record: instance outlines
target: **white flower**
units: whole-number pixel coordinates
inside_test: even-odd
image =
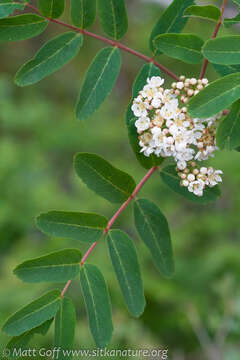
[[[222,179],[220,175],[224,173],[220,170],[215,170],[211,167],[210,167],[207,172],[207,176],[206,183],[209,187],[213,187],[219,183],[222,182]]]
[[[160,98],[156,96],[155,96],[152,101],[151,104],[154,108],[159,108],[162,102]]]
[[[202,196],[203,194],[204,186],[205,188],[205,183],[201,180],[198,180],[190,182],[188,188],[189,192],[191,192],[198,196]]]
[[[158,89],[155,87],[150,86],[152,85],[145,85],[143,89],[140,93],[143,97],[149,99],[147,100],[152,100],[153,98],[157,96],[158,92]]]
[[[158,76],[154,76],[152,77],[147,79],[147,83],[153,87],[161,87],[159,86],[163,85],[164,81],[165,80]]]
[[[145,116],[140,117],[135,123],[135,127],[136,126],[138,131],[140,132],[148,129],[150,125],[150,119],[147,117]]]
[[[147,111],[147,107],[148,109],[149,105],[148,103],[143,101],[140,97],[137,97],[134,101],[132,106],[131,109],[133,112],[135,116],[139,117],[143,116],[147,116],[148,112]]]
[[[184,161],[179,161],[177,162],[177,166],[179,170],[184,170],[187,166],[187,165],[186,161],[182,160]]]

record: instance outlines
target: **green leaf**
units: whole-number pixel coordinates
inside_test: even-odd
[[[74,249],[66,249],[43,256],[30,260],[24,262],[15,268],[14,273],[17,276],[23,281],[32,283],[37,282],[65,282],[76,277],[78,275],[80,268],[81,254],[78,250]]]
[[[224,36],[213,39],[207,40],[202,49],[203,55],[211,62],[218,64],[225,65],[229,65],[240,64],[240,35],[233,35],[229,36]]]
[[[161,76],[161,71],[153,63],[149,63],[144,65],[141,69],[133,85],[132,94],[132,98],[126,112],[126,123],[128,131],[129,142],[136,157],[139,162],[144,168],[149,169],[153,167],[161,164],[163,160],[161,157],[157,157],[156,155],[152,154],[147,158],[143,153],[140,153],[141,148],[139,145],[138,135],[135,123],[137,119],[134,115],[131,109],[132,104],[134,98],[138,96],[139,91],[141,91],[147,82],[147,78],[151,78],[153,76]]]
[[[205,204],[216,201],[217,199],[220,195],[221,194],[218,186],[215,186],[211,188],[210,187],[206,187],[204,191],[203,196],[199,197],[190,192],[184,187],[180,185],[180,179],[176,172],[175,167],[176,166],[166,166],[161,170],[160,174],[161,178],[165,184],[169,186],[173,191],[185,197],[186,199],[199,204]]]
[[[96,16],[96,0],[90,0],[92,1],[86,0],[71,0],[71,20],[74,25],[82,29],[84,29],[92,25],[95,20]]]
[[[51,18],[58,18],[63,14],[65,7],[65,0],[38,0],[38,7],[41,13],[45,16]]]
[[[65,350],[69,350],[73,349],[75,329],[76,323],[76,313],[75,308],[71,299],[67,297],[63,297],[58,311],[55,320],[55,339],[54,343],[55,347],[61,349],[58,355],[58,360],[70,359],[72,356],[67,356],[62,352]]]
[[[0,20],[0,42],[11,41],[17,41],[32,38],[38,35],[44,31],[48,23],[46,20],[39,16],[34,14],[25,14],[3,19]]]
[[[118,48],[114,47],[108,47],[101,50],[96,56],[89,68],[84,81],[77,103],[76,110],[76,115],[79,120],[87,119],[91,115],[98,109],[112,90],[119,74],[121,66],[121,56]]]
[[[18,3],[11,0],[0,0],[0,19],[6,17],[11,14],[17,9],[22,10],[24,10],[25,5],[23,4]]]
[[[212,65],[217,73],[222,76],[228,75],[233,73],[240,72],[240,65],[225,65],[213,64],[212,62]]]
[[[224,26],[226,27],[230,27],[235,24],[238,24],[240,21],[240,15],[239,13],[236,17],[232,18],[225,18],[223,22]]]
[[[202,18],[218,22],[221,16],[221,12],[219,8],[213,5],[210,5],[202,6],[193,5],[184,10],[184,16],[188,16]]]
[[[9,318],[4,325],[2,330],[8,335],[17,336],[42,324],[47,320],[51,319],[55,315],[58,310],[60,303],[60,296],[61,294],[59,290],[54,290],[47,293],[38,299],[32,302],[21,309]]]
[[[168,33],[180,33],[183,29],[189,18],[182,16],[186,8],[194,4],[194,0],[173,0],[170,5],[163,13],[157,22],[152,31],[150,38],[150,47],[153,52],[156,52],[153,41],[155,37],[161,34]]]
[[[240,146],[240,100],[237,100],[233,105],[230,112],[229,113],[223,120],[218,127],[217,132],[216,138],[217,142],[217,147],[218,145],[220,149],[223,149],[232,150]]]
[[[195,96],[191,98],[188,104],[188,112],[191,117],[196,118],[207,118],[227,108],[240,97],[240,72],[225,76],[213,82],[207,87],[205,88]]]
[[[41,325],[18,336],[16,336],[11,339],[6,346],[6,350],[7,348],[11,353],[12,357],[17,357],[15,356],[14,355],[16,350],[21,349],[21,350],[25,349],[30,340],[34,337],[35,334],[46,335],[52,323],[53,319],[50,319],[45,322]]]
[[[99,269],[95,265],[85,264],[81,267],[80,274],[80,281],[83,295],[88,315],[89,323],[91,332],[95,341],[97,347],[102,348],[106,347],[111,340],[113,330],[112,319],[111,307],[110,300],[106,284],[103,276]]]
[[[134,204],[134,209],[135,225],[138,232],[143,241],[150,251],[152,255],[154,262],[156,266],[163,276],[170,277],[174,274],[174,269],[173,252],[172,250],[171,239],[168,224],[166,219],[159,209],[155,204],[148,200],[142,199],[138,199]]]
[[[102,27],[105,33],[109,36],[116,40],[118,40],[123,37],[123,35],[127,32],[128,26],[128,21],[126,9],[125,4],[125,0],[98,0],[98,10],[99,20]]]
[[[82,45],[82,35],[75,32],[67,32],[56,37],[47,42],[38,52],[34,58],[22,66],[17,73],[15,79],[16,84],[20,86],[32,85],[37,82],[60,69],[63,66],[74,58],[77,54],[79,50]]]
[[[171,57],[191,64],[196,64],[200,63],[203,59],[201,52],[201,48],[203,44],[203,40],[197,36],[193,34],[172,34],[164,34],[157,36],[154,40],[155,47],[162,52]]]
[[[73,212],[55,211],[51,211],[40,215],[37,219],[37,225],[41,231],[48,235],[56,237],[61,237],[69,239],[78,240],[83,242],[92,243],[98,241],[102,236],[105,228],[107,224],[107,219],[100,215],[91,213]]]
[[[78,153],[75,157],[74,161],[75,169],[77,174],[81,179],[88,187],[90,189],[95,192],[99,195],[113,203],[120,203],[128,199],[128,198],[132,193],[136,186],[135,182],[131,176],[124,172],[114,167],[108,162],[100,156],[94,154],[84,153]]]
[[[132,315],[136,317],[140,316],[143,312],[146,304],[144,294],[139,264],[135,247],[133,241],[129,238],[127,234],[119,230],[111,230],[108,234],[107,238],[107,242],[112,263],[123,295],[124,299],[129,311]]]

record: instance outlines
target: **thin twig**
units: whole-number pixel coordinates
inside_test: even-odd
[[[221,9],[221,15],[219,21],[216,25],[215,27],[212,35],[211,38],[216,38],[217,35],[221,25],[222,25],[223,19],[223,15],[225,7],[227,3],[227,0],[223,0],[222,6]],[[200,78],[201,80],[204,76],[208,65],[208,60],[206,59],[204,59],[200,74]]]
[[[43,16],[36,7],[30,4],[26,4],[27,7],[33,10],[41,16],[51,22],[62,26],[82,34],[96,39],[108,44],[108,45],[117,47],[133,55],[138,57],[147,62],[152,63],[161,70],[174,79],[178,81],[179,81],[179,77],[169,69],[152,58],[141,53],[133,49],[128,47],[121,43],[107,38],[94,33],[88,31],[66,23],[60,20],[47,17]]]

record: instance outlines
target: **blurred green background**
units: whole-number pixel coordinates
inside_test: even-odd
[[[110,218],[118,208],[88,190],[74,174],[72,160],[75,153],[85,151],[99,154],[121,169],[128,171],[138,182],[145,173],[136,161],[128,142],[124,114],[130,98],[132,83],[143,63],[137,58],[123,53],[123,64],[120,76],[112,94],[97,113],[83,124],[75,119],[73,109],[85,71],[97,51],[104,45],[87,37],[78,57],[68,66],[38,84],[28,88],[17,88],[13,82],[13,75],[22,64],[31,57],[46,40],[65,30],[52,23],[41,36],[28,41],[0,45],[0,192],[0,275],[1,285],[0,308],[0,325],[15,311],[53,287],[45,284],[24,284],[13,275],[12,270],[20,262],[52,251],[69,247],[75,247],[85,251],[84,244],[44,236],[36,229],[34,219],[39,213],[54,209],[97,212]],[[137,320],[128,315],[110,263],[105,243],[99,244],[88,261],[98,264],[107,280],[112,301],[115,330],[110,348],[126,349],[155,348],[168,349],[169,359],[178,360],[238,360],[240,352],[240,253],[239,249],[240,171],[239,152],[219,152],[210,164],[225,171],[221,199],[211,206],[199,206],[188,202],[168,189],[161,181],[157,174],[146,184],[140,196],[152,199],[157,203],[169,221],[176,262],[176,275],[170,280],[163,279],[154,267],[149,253],[138,237],[134,228],[131,206],[124,212],[115,225],[125,230],[135,240],[142,269],[147,305],[144,315]],[[149,55],[148,38],[152,28],[162,11],[161,4],[130,0],[128,4],[129,30],[122,42]],[[74,348],[95,348],[89,330],[79,283],[75,280],[68,293],[73,299],[76,306],[78,319]],[[180,75],[198,76],[199,66],[186,65],[163,56],[158,60]],[[185,31],[198,33],[206,40],[211,34],[215,24],[191,18]],[[29,346],[52,348],[53,325],[46,337],[36,336]],[[1,332],[0,337],[0,348],[4,348],[9,339]],[[209,65],[207,76],[213,80],[217,75]],[[90,30],[101,33],[97,23]],[[66,12],[66,21],[70,21]]]

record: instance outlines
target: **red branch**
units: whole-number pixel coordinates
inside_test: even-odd
[[[156,166],[150,169],[142,179],[136,187],[133,192],[129,197],[121,206],[109,221],[104,231],[104,235],[106,235],[114,223],[120,215],[129,204],[136,196],[141,189],[158,167]],[[87,251],[82,258],[80,265],[81,266],[83,265],[98,243],[99,242],[94,242]],[[62,291],[61,296],[63,297],[66,292],[72,281],[70,280],[69,280]]]
[[[212,35],[211,38],[216,38],[217,35],[221,25],[222,25],[223,19],[223,15],[225,7],[227,3],[227,0],[223,0],[222,6],[221,9],[221,15],[219,21],[216,25],[215,27]],[[206,59],[204,59],[200,74],[200,78],[201,80],[204,76],[208,65],[208,60]]]
[[[36,7],[29,4],[26,4],[27,7],[33,10],[41,16],[49,21],[57,24],[82,34],[96,39],[108,44],[108,45],[117,47],[133,55],[138,57],[147,62],[152,63],[161,70],[168,75],[174,79],[178,81],[179,81],[179,77],[169,69],[152,58],[145,55],[135,50],[128,47],[121,43],[107,38],[72,25],[66,23],[60,20],[46,17],[42,15]]]

